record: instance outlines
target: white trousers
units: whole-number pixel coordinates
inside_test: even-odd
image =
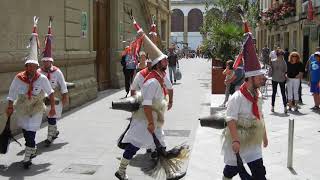
[[[290,101],[291,101],[294,99],[296,101],[300,100],[299,99],[299,92],[298,94],[300,83],[300,79],[294,78],[289,78],[287,83],[288,99]]]

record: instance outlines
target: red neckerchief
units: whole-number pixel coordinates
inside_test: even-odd
[[[167,91],[164,84],[164,78],[165,74],[163,73],[161,76],[158,72],[154,70],[150,72],[146,77],[144,81],[144,83],[150,79],[154,78],[157,79],[161,86],[163,90],[164,96],[168,95],[167,94]]]
[[[253,115],[257,117],[258,120],[260,120],[260,116],[258,106],[258,96],[253,97],[249,92],[247,87],[247,83],[243,83],[240,88],[240,92],[246,97],[247,101],[248,99],[251,103],[252,101],[252,111]],[[255,89],[256,93],[257,95],[258,93],[257,89],[256,91]]]
[[[59,69],[55,66],[53,66],[48,69],[50,70],[47,70],[43,67],[42,66],[41,71],[45,72],[46,74],[47,72],[47,77],[50,81],[51,77],[51,75],[49,75],[57,70]]]
[[[149,72],[148,67],[145,68],[140,71],[140,73],[144,78],[146,78],[150,71]]]
[[[27,75],[26,71],[22,71],[24,72],[21,72],[18,74],[17,75],[18,78],[22,81],[29,85],[28,87],[28,91],[27,94],[29,99],[31,99],[33,87],[33,83],[40,77],[40,74],[37,70],[33,78],[30,81]]]

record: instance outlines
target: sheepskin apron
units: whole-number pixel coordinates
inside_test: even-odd
[[[27,130],[28,131],[35,131],[39,129],[41,124],[42,118],[45,108],[43,101],[45,94],[42,90],[40,93],[36,95],[32,95],[33,85],[33,83],[41,76],[38,73],[34,76],[37,77],[29,81],[26,76],[26,75],[22,73],[18,74],[18,78],[29,85],[28,91],[27,94],[19,94],[17,98],[14,102],[14,111],[15,109],[13,116],[17,121],[17,125],[23,129]]]
[[[130,127],[124,137],[122,141],[124,143],[130,143],[135,146],[139,148],[155,149],[154,141],[153,140],[152,136],[148,130],[147,131],[148,123],[144,113],[144,109],[142,105],[139,110],[133,113],[131,122]],[[155,127],[155,134],[159,140],[162,145],[165,146],[164,137],[164,133],[162,128],[164,121],[164,114],[167,108],[167,99],[165,99],[165,94],[163,90],[162,97],[163,98],[156,100],[154,100],[152,106],[152,113]],[[161,78],[159,78],[154,74],[149,73],[152,74],[146,78],[145,82],[150,79],[153,78],[157,79],[162,89],[164,85],[161,85]]]
[[[57,85],[57,80],[54,76],[53,73],[57,71],[58,69],[58,67],[54,66],[52,66],[48,71],[43,68],[40,69],[40,72],[45,75],[48,79],[51,85],[51,86],[54,90],[54,96],[56,100],[59,100],[59,104],[56,104],[55,106],[56,114],[53,116],[49,116],[52,118],[59,118],[61,117],[63,108],[61,100],[61,95],[60,88],[59,86],[55,87],[54,86],[56,83]],[[48,105],[46,109],[46,116],[48,116],[51,108],[51,105]]]

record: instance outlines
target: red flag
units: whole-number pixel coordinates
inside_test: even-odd
[[[138,63],[137,58],[138,55],[140,51],[142,44],[143,40],[142,42],[144,36],[141,36],[138,38],[130,44],[130,48],[132,51],[130,53],[133,57],[135,61],[135,63]]]
[[[313,11],[312,0],[309,0],[308,5],[308,14],[307,19],[311,21],[314,19],[314,15]]]
[[[242,63],[243,56],[243,52],[241,50],[241,52],[237,57],[234,63],[233,68],[233,69],[237,69],[240,64]]]

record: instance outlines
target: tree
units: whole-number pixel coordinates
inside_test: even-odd
[[[255,8],[258,6],[254,5],[249,7],[249,0],[207,0],[205,4],[205,11],[204,24],[200,31],[204,38],[203,47],[202,51],[209,55],[210,58],[214,57],[214,58],[222,60],[224,62],[229,59],[233,59],[238,54],[240,49],[243,36],[242,24],[242,20],[240,16],[237,11],[238,6],[242,5],[247,13],[247,18],[250,23],[254,23],[254,17],[257,13]],[[258,4],[258,1],[253,2]]]

